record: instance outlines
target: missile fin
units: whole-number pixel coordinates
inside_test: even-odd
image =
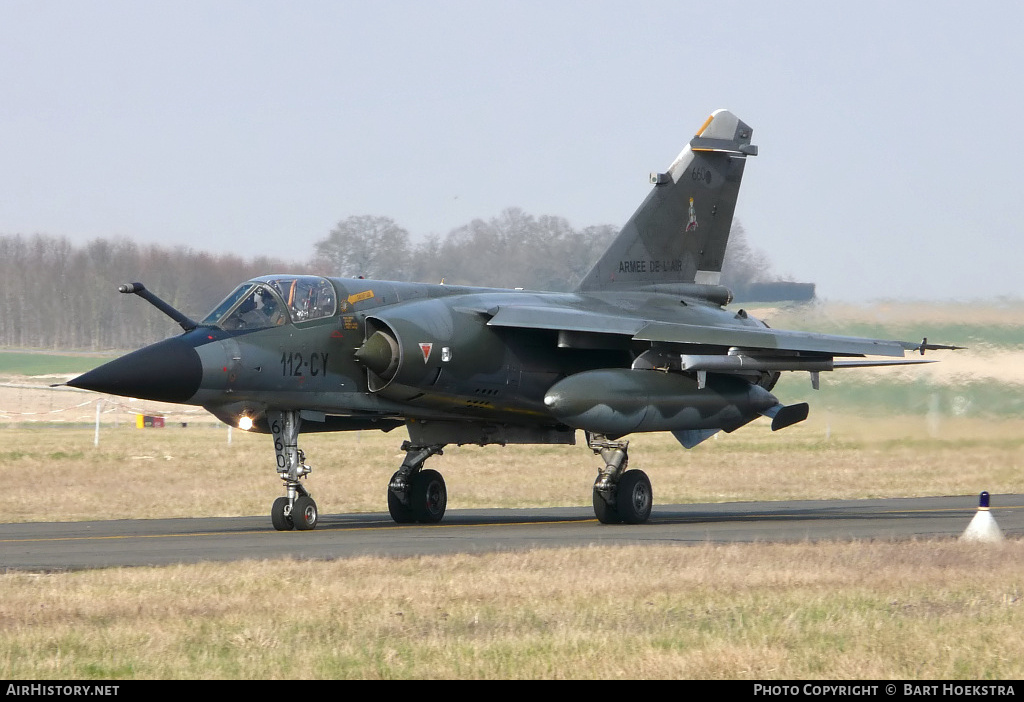
[[[760,412],[765,416],[772,418],[772,423],[771,427],[772,431],[777,431],[799,422],[803,421],[807,418],[810,406],[806,403],[799,403],[792,405],[786,406],[779,404]]]
[[[716,434],[720,430],[714,429],[690,429],[686,430],[676,430],[671,432],[672,434],[684,448],[688,449],[692,448]]]

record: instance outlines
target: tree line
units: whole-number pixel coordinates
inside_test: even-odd
[[[174,307],[199,320],[241,281],[256,276],[281,272],[426,282],[561,291],[573,289],[618,232],[618,227],[603,225],[574,228],[562,217],[532,215],[512,207],[488,220],[476,219],[445,234],[415,239],[389,217],[363,215],[347,217],[314,245],[314,255],[306,262],[265,257],[246,259],[236,255],[217,255],[182,247],[143,245],[124,239],[100,239],[76,246],[63,237],[10,235],[0,236],[0,345],[5,347],[77,350],[132,349],[181,332],[171,320],[134,296],[116,294],[118,284],[139,281]],[[741,225],[734,223],[722,283],[737,290],[775,278],[765,257],[750,247]]]

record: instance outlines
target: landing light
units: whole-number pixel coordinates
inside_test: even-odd
[[[252,428],[253,424],[252,418],[242,415],[238,420],[238,428],[244,431],[248,431]]]

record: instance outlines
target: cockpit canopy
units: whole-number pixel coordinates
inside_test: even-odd
[[[303,322],[332,316],[336,310],[336,292],[328,280],[315,276],[267,276],[243,283],[230,294],[201,322],[205,325],[218,326],[226,330],[257,329],[281,325],[287,322]]]

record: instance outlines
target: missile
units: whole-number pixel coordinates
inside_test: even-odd
[[[554,384],[545,395],[544,404],[554,417],[572,427],[603,434],[622,435],[639,431],[674,431],[694,429],[722,429],[730,431],[761,415],[774,416],[773,430],[806,418],[806,405],[796,405],[786,409],[768,390],[733,375],[708,374],[704,388],[699,388],[697,378],[685,374],[633,369],[601,369],[574,374]]]

